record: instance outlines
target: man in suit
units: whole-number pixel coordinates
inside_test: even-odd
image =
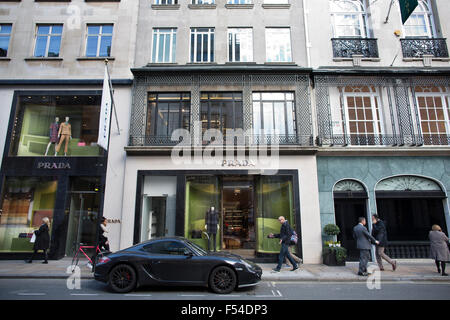
[[[290,240],[292,235],[292,230],[290,226],[288,221],[286,220],[284,216],[279,216],[278,220],[281,224],[280,234],[274,234],[272,233],[267,236],[270,238],[280,238],[281,249],[279,254],[279,258],[277,267],[272,271],[279,272],[286,257],[290,261],[293,267],[290,271],[294,271],[298,269],[298,265],[297,264],[291,255],[289,251]]]
[[[357,247],[360,251],[359,270],[357,275],[364,276],[368,276],[367,269],[367,265],[369,261],[370,257],[371,248],[371,244],[380,244],[368,231],[365,226],[366,224],[366,219],[363,217],[359,217],[358,220],[359,223],[353,228],[353,237],[357,242]]]

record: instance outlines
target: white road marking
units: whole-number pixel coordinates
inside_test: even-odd
[[[125,296],[136,297],[150,297],[153,295],[149,294],[125,294]]]
[[[96,294],[80,293],[71,293],[72,296],[97,296],[100,294]]]
[[[17,293],[17,295],[26,296],[42,296],[47,294],[45,293]]]
[[[186,294],[182,294],[177,296],[188,297],[203,297],[206,295],[192,295]]]

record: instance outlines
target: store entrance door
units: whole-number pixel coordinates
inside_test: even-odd
[[[253,206],[254,202],[254,193],[253,178],[246,176],[238,176],[236,177],[223,177],[222,186],[222,233],[223,237],[222,246],[224,250],[231,251],[244,257],[254,258],[255,254],[256,243],[255,228],[255,223]]]

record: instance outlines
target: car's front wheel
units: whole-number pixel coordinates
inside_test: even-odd
[[[131,291],[136,287],[137,281],[137,277],[134,268],[129,265],[125,264],[119,264],[113,268],[109,274],[108,284],[111,290],[118,293],[125,293]]]
[[[230,267],[224,266],[219,266],[213,270],[210,276],[209,281],[209,286],[212,291],[219,294],[226,294],[230,293],[235,289],[237,282],[237,278],[235,273]]]

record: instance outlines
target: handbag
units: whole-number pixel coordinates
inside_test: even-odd
[[[36,234],[34,232],[32,236],[30,239],[30,243],[35,243],[36,238]]]
[[[298,236],[296,232],[294,231],[292,231],[292,234],[290,240],[290,244],[292,245],[296,245],[298,241]]]

